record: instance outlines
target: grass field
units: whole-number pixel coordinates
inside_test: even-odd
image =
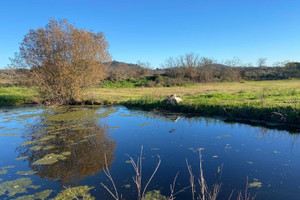
[[[86,94],[87,99],[93,99],[97,101],[124,105],[129,106],[145,108],[155,108],[170,109],[175,111],[193,113],[211,116],[225,116],[231,118],[258,120],[283,123],[291,125],[299,126],[300,122],[300,80],[282,80],[278,81],[233,82],[214,83],[193,85],[182,87],[126,88],[94,88]],[[163,104],[162,100],[171,94],[175,94],[183,99],[181,103],[175,106],[168,106]]]
[[[229,117],[277,122],[298,125],[300,124],[300,80],[292,80],[266,81],[240,82],[229,82],[202,84],[179,87],[154,87],[150,88],[146,87],[142,88],[92,88],[85,92],[84,98],[88,101],[101,102],[105,104],[120,104],[130,106],[145,108],[157,108],[170,109],[182,112],[196,113],[206,115],[217,115]],[[16,105],[24,103],[30,103],[31,98],[36,98],[37,94],[32,89],[24,87],[0,87],[0,105]],[[163,104],[162,100],[171,94],[175,94],[183,99],[181,103],[175,106],[168,106]]]
[[[0,86],[0,106],[20,105],[22,104],[31,103],[33,102],[32,99],[38,96],[37,92],[31,88],[18,86]]]

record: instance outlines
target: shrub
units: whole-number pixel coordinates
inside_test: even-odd
[[[82,90],[87,87],[99,81],[103,76],[104,62],[110,61],[111,57],[108,51],[108,44],[102,32],[95,33],[84,29],[79,29],[70,24],[67,20],[58,20],[50,19],[48,24],[44,27],[39,28],[35,30],[30,30],[20,45],[20,51],[12,61],[12,65],[19,68],[30,68],[28,75],[32,84],[37,86],[41,94],[46,100],[56,104],[71,104],[81,100],[82,96]]]

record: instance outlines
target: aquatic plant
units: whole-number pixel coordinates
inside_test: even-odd
[[[0,136],[7,136],[18,135],[20,133],[0,133]]]
[[[133,176],[134,183],[136,184],[137,192],[137,199],[140,200],[144,200],[147,188],[157,171],[161,163],[161,160],[159,154],[158,157],[158,162],[156,167],[151,176],[144,187],[143,189],[142,186],[142,159],[143,147],[142,145],[140,155],[136,162],[133,159],[133,158],[128,155],[129,158],[133,168],[135,172],[135,176]],[[111,195],[115,200],[120,200],[122,199],[122,195],[119,196],[117,188],[106,164],[106,168],[103,170],[105,174],[109,179],[113,186],[114,192],[109,189],[105,184],[101,183],[101,184]]]
[[[247,176],[247,180],[244,193],[243,195],[242,191],[239,191],[238,193],[237,200],[253,200],[257,197],[256,196],[255,194],[254,197],[251,197],[251,195],[252,194],[248,193],[248,187],[250,188],[248,181],[248,177]]]
[[[142,199],[145,200],[167,200],[167,197],[159,193],[161,192],[158,190],[152,190],[154,191],[150,191],[146,193],[144,198]]]
[[[196,185],[194,182],[194,178],[195,178],[193,174],[191,164],[190,166],[187,159],[186,162],[190,177],[190,184],[192,192],[192,200],[195,200],[195,196],[196,197],[198,197],[196,199],[205,200],[216,200],[220,191],[221,185],[223,184],[219,183],[218,183],[220,175],[221,175],[221,167],[218,168],[217,173],[216,180],[212,187],[212,190],[210,190],[205,180],[202,165],[202,157],[201,150],[199,150],[199,157],[200,163],[199,161],[200,171],[200,176],[198,179],[198,183],[200,187],[200,192],[197,192]]]
[[[48,154],[42,158],[34,162],[33,165],[51,165],[59,161],[59,160],[63,160],[67,159],[67,157],[72,153],[68,152],[63,152],[60,154],[53,154],[55,153]]]
[[[65,188],[66,189],[61,192],[54,198],[51,200],[76,200],[80,199],[89,200],[94,200],[95,198],[91,196],[89,192],[94,187],[83,186],[80,186],[76,187],[68,187],[70,188],[65,187]]]
[[[37,122],[28,127],[27,133],[22,136],[26,141],[16,149],[19,153],[19,158],[26,159],[29,163],[30,170],[37,171],[36,175],[44,179],[50,179],[58,181],[63,185],[76,185],[82,179],[87,176],[91,176],[99,172],[105,167],[104,160],[104,152],[107,153],[108,166],[111,164],[114,158],[113,152],[115,148],[115,142],[107,131],[109,127],[105,124],[99,124],[98,119],[104,112],[107,115],[116,111],[116,109],[101,109],[99,114],[97,109],[93,107],[68,106],[48,109],[37,117]],[[38,146],[42,148],[35,148]]]
[[[14,166],[4,166],[6,167],[1,167],[0,170],[1,168],[0,173],[0,175],[3,175],[7,173],[7,169],[14,168]]]
[[[30,170],[28,171],[19,171],[15,173],[18,175],[23,175],[27,176],[28,175],[33,175],[37,173],[38,172]]]
[[[52,192],[52,190],[43,190],[45,191],[34,193],[36,194],[28,195],[21,196],[15,199],[16,200],[43,200],[50,196]]]
[[[202,156],[201,152],[202,148],[199,148],[199,170],[198,184],[195,183],[195,177],[193,173],[191,165],[186,161],[187,168],[189,173],[189,179],[190,185],[180,189],[181,190],[175,191],[176,179],[177,181],[178,173],[177,173],[173,181],[173,182],[170,186],[170,192],[169,196],[165,196],[161,194],[159,190],[155,190],[146,192],[148,186],[152,179],[156,173],[160,165],[161,161],[160,157],[158,156],[159,160],[155,169],[150,178],[142,190],[142,155],[143,147],[141,147],[141,153],[136,162],[129,156],[130,160],[125,163],[131,163],[135,171],[135,176],[133,176],[133,180],[136,185],[137,189],[137,200],[175,200],[177,194],[184,192],[191,187],[192,200],[217,200],[222,185],[219,181],[221,175],[222,167],[218,167],[216,178],[215,182],[210,189],[207,184],[204,176],[202,164]],[[113,190],[109,189],[104,183],[100,183],[109,193],[115,200],[122,200],[122,195],[119,195],[118,190],[115,184],[112,176],[107,166],[103,171],[108,178],[112,185]],[[256,194],[253,198],[248,192],[248,187],[250,187],[250,184],[248,184],[248,176],[246,186],[244,199],[240,190],[238,193],[237,200],[253,200],[256,198]],[[233,190],[228,199],[229,200],[233,197]],[[128,189],[131,188],[129,184],[129,187],[123,186]],[[256,183],[251,186],[257,185],[262,186]],[[196,189],[199,188],[199,191]]]
[[[27,193],[27,189],[37,189],[41,186],[30,185],[32,184],[32,182],[30,178],[20,178],[12,181],[8,181],[0,183],[0,196],[5,194],[8,193],[8,196],[11,197],[17,194],[23,193]]]

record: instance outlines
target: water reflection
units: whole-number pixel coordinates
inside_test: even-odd
[[[54,179],[65,185],[75,185],[84,177],[93,175],[103,169],[105,165],[105,161],[104,154],[106,153],[108,166],[112,163],[114,159],[113,153],[117,145],[108,132],[108,126],[99,123],[96,117],[97,116],[96,109],[90,108],[65,107],[63,108],[49,110],[43,113],[36,123],[29,128],[29,133],[23,136],[26,141],[17,148],[19,154],[19,158],[24,158],[28,160],[30,168],[36,172],[36,174],[42,178]]]

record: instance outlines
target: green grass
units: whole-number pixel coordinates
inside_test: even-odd
[[[142,86],[148,82],[150,80],[146,78],[142,78],[140,79],[131,79],[127,80],[113,81],[103,81],[105,82],[101,83],[101,87],[106,88],[133,88]]]
[[[293,80],[267,81],[258,81],[235,83],[229,82],[192,85],[185,87],[172,87],[136,88],[116,88],[112,89],[102,88],[95,88],[92,90],[93,98],[101,102],[120,104],[133,107],[140,107],[145,109],[160,108],[174,111],[200,114],[210,116],[224,116],[229,118],[249,120],[258,120],[270,122],[282,123],[292,125],[299,126],[300,122],[300,80],[295,79]],[[161,101],[171,94],[176,94],[184,100],[181,103],[174,106],[164,105]]]
[[[0,106],[19,105],[29,103],[31,103],[33,98],[37,96],[37,94],[32,88],[17,86],[0,86]]]
[[[84,97],[85,101],[107,104],[116,104],[134,107],[138,107],[147,109],[156,108],[168,109],[173,111],[193,113],[210,116],[224,116],[230,118],[249,120],[257,120],[271,122],[282,123],[292,125],[299,126],[300,122],[300,79],[294,79],[292,80],[266,81],[234,82],[229,82],[202,84],[177,87],[137,87],[131,84],[135,82],[123,84],[119,87],[115,87],[116,83],[111,87],[100,88],[100,87],[91,88],[85,92]],[[25,103],[30,103],[31,99],[37,96],[33,89],[24,87],[15,87],[0,87],[0,105],[17,105]],[[164,105],[161,101],[171,94],[176,94],[184,100],[181,103],[174,106]]]

